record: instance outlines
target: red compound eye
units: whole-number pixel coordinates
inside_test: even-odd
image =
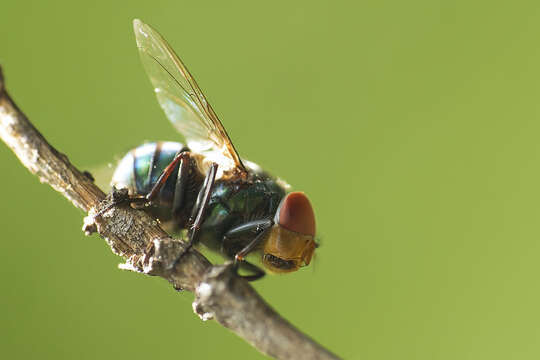
[[[282,202],[279,211],[279,217],[278,224],[291,231],[302,234],[314,236],[316,227],[315,224],[315,216],[310,202],[305,194],[301,192],[293,192],[288,194]]]

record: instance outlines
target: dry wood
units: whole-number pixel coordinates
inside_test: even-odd
[[[51,146],[14,103],[5,89],[4,79],[0,68],[0,137],[14,152],[25,167],[68,199],[77,207],[89,213],[85,219],[83,229],[88,234],[97,232],[107,241],[113,252],[125,258],[127,262],[120,267],[141,273],[165,278],[177,289],[185,289],[194,292],[193,310],[204,320],[214,319],[237,334],[263,353],[279,359],[338,359],[333,354],[294,327],[267,304],[248,283],[234,274],[230,265],[214,266],[197,251],[191,250],[175,265],[174,261],[185,248],[185,242],[172,238],[160,228],[159,223],[144,212],[133,209],[129,206],[109,206],[113,198],[123,194],[114,192],[106,196],[92,181],[89,177],[74,167],[64,155]],[[95,215],[106,209],[100,216]]]

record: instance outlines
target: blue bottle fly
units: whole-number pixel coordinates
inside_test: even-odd
[[[188,70],[165,40],[154,29],[138,20],[134,20],[134,29],[141,58],[160,104],[166,115],[173,125],[186,139],[186,145],[175,142],[153,142],[142,145],[130,151],[120,162],[113,176],[112,185],[127,188],[133,201],[143,201],[151,214],[176,230],[185,230],[190,244],[202,243],[207,247],[234,261],[249,281],[264,276],[264,271],[244,258],[251,253],[259,253],[262,264],[269,271],[278,273],[291,272],[309,264],[317,246],[315,242],[315,217],[310,203],[306,195],[300,192],[287,192],[287,186],[280,180],[269,175],[254,163],[241,160],[226,131]]]

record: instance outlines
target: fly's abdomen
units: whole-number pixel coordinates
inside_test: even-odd
[[[163,171],[172,161],[177,153],[182,149],[189,150],[183,144],[175,142],[150,142],[142,145],[130,151],[119,163],[114,173],[111,184],[118,188],[127,188],[131,194],[145,195],[149,193]],[[159,198],[160,205],[164,207],[171,207],[175,189],[175,182],[178,172],[178,165],[167,180],[160,193]]]

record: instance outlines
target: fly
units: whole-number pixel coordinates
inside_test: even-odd
[[[142,61],[159,103],[167,117],[176,129],[186,140],[185,144],[174,142],[157,142],[144,144],[130,151],[120,162],[113,176],[112,185],[118,188],[127,188],[133,202],[141,201],[146,205],[149,212],[164,223],[170,224],[177,230],[186,230],[190,246],[200,243],[229,259],[233,260],[236,268],[250,275],[241,275],[250,281],[262,277],[266,272],[245,259],[249,253],[258,253],[260,261],[267,270],[274,273],[287,273],[309,264],[317,246],[315,239],[315,216],[310,202],[303,192],[287,192],[287,184],[262,170],[258,165],[240,158],[224,127],[189,71],[169,45],[156,30],[136,19],[134,25],[136,40]]]

